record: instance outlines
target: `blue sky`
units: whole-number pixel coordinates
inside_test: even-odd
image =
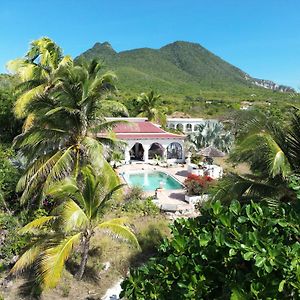
[[[268,79],[300,89],[300,0],[184,0],[105,0],[4,0],[0,0],[0,72],[5,72],[5,65],[8,60],[23,56],[28,48],[29,42],[43,36],[47,36],[53,39],[64,49],[64,53],[76,56],[92,46],[96,42],[109,41],[117,51],[143,47],[158,48],[168,43],[178,40],[190,41],[199,43],[217,55],[255,77]]]

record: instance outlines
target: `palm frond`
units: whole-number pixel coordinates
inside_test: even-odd
[[[17,100],[15,104],[14,109],[15,114],[18,118],[22,118],[26,116],[27,111],[26,109],[29,104],[35,97],[43,92],[45,88],[45,85],[43,84],[29,90],[21,95]]]
[[[47,178],[44,184],[44,189],[46,189],[50,186],[51,182],[53,182],[56,180],[61,179],[66,176],[70,173],[74,166],[73,146],[70,147],[63,151],[62,149],[62,153],[55,163],[53,165],[50,171],[47,176]]]
[[[39,241],[32,245],[29,249],[25,251],[14,265],[12,269],[10,270],[10,274],[18,274],[25,270],[26,268],[30,266],[36,262],[39,256],[40,256],[44,249],[44,244]]]
[[[62,210],[61,215],[63,226],[65,232],[69,232],[73,230],[82,228],[88,224],[88,218],[84,211],[72,200],[69,200],[62,204],[61,208]]]
[[[36,219],[32,221],[20,229],[19,232],[21,234],[29,233],[33,233],[40,229],[44,226],[47,225],[57,217],[53,216],[43,216],[41,217]]]
[[[44,251],[41,257],[40,265],[39,276],[44,288],[52,288],[56,286],[60,279],[63,268],[66,261],[70,255],[75,245],[80,241],[81,233],[76,234],[65,238],[56,245],[50,247]]]
[[[101,101],[101,108],[102,114],[103,114],[108,117],[111,116],[121,116],[128,117],[129,115],[127,107],[123,104],[117,101],[113,100],[105,100]]]
[[[127,241],[134,246],[140,250],[140,246],[138,241],[136,237],[132,231],[126,226],[122,224],[122,220],[119,221],[118,219],[114,219],[100,223],[97,227],[100,229],[103,229],[112,233],[115,237],[123,239]]]

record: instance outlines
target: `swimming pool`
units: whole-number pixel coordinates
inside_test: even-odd
[[[163,172],[157,171],[144,171],[140,172],[127,172],[123,174],[122,175],[126,182],[131,186],[138,186],[142,187],[145,191],[153,191],[158,188],[162,187],[167,190],[172,190],[183,189],[183,187],[176,179],[169,175]]]

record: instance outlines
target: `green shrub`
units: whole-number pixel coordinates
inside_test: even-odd
[[[137,213],[145,216],[146,215],[157,215],[159,212],[159,208],[152,202],[152,198],[151,197],[145,198],[143,189],[141,187],[137,186],[133,186],[126,194],[124,198],[124,201],[121,207],[122,211],[128,212],[131,213]]]
[[[21,250],[28,244],[28,236],[24,236],[18,235],[17,231],[21,227],[17,216],[8,215],[8,214],[0,212],[0,250],[1,248],[0,255],[0,262],[5,266],[10,263],[11,259],[16,255],[18,255]]]
[[[15,188],[20,176],[19,170],[13,165],[12,160],[15,156],[13,150],[9,148],[5,148],[4,146],[0,145],[0,195],[1,193],[0,200],[0,208],[8,208],[5,206],[15,206],[15,200],[12,204],[12,199],[16,197]]]
[[[142,188],[138,186],[133,186],[133,187],[129,189],[129,190],[126,194],[124,198],[124,202],[129,202],[137,200],[142,200],[144,197],[144,192]]]
[[[159,214],[160,211],[158,207],[152,202],[152,198],[149,197],[149,198],[142,200],[137,199],[133,199],[132,201],[125,202],[123,206],[122,205],[122,210],[126,212],[135,213],[140,213],[140,214],[145,216],[148,215],[155,215]]]
[[[300,295],[300,263],[300,222],[299,207],[283,204],[275,208],[271,208],[265,203],[252,203],[242,205],[236,201],[232,201],[230,206],[224,206],[218,201],[209,205],[201,210],[201,216],[194,219],[178,219],[172,227],[173,240],[164,240],[160,247],[158,255],[141,268],[131,271],[129,276],[122,284],[123,289],[121,296],[131,299],[272,299],[299,299]]]

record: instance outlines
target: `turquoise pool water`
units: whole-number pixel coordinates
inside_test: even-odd
[[[155,189],[160,187],[162,183],[163,188],[167,190],[171,190],[182,189],[183,187],[179,182],[169,175],[163,172],[157,171],[153,171],[149,172],[145,171],[143,172],[129,173],[125,173],[123,176],[127,183],[131,186],[138,186],[142,187],[145,191],[155,191]]]

